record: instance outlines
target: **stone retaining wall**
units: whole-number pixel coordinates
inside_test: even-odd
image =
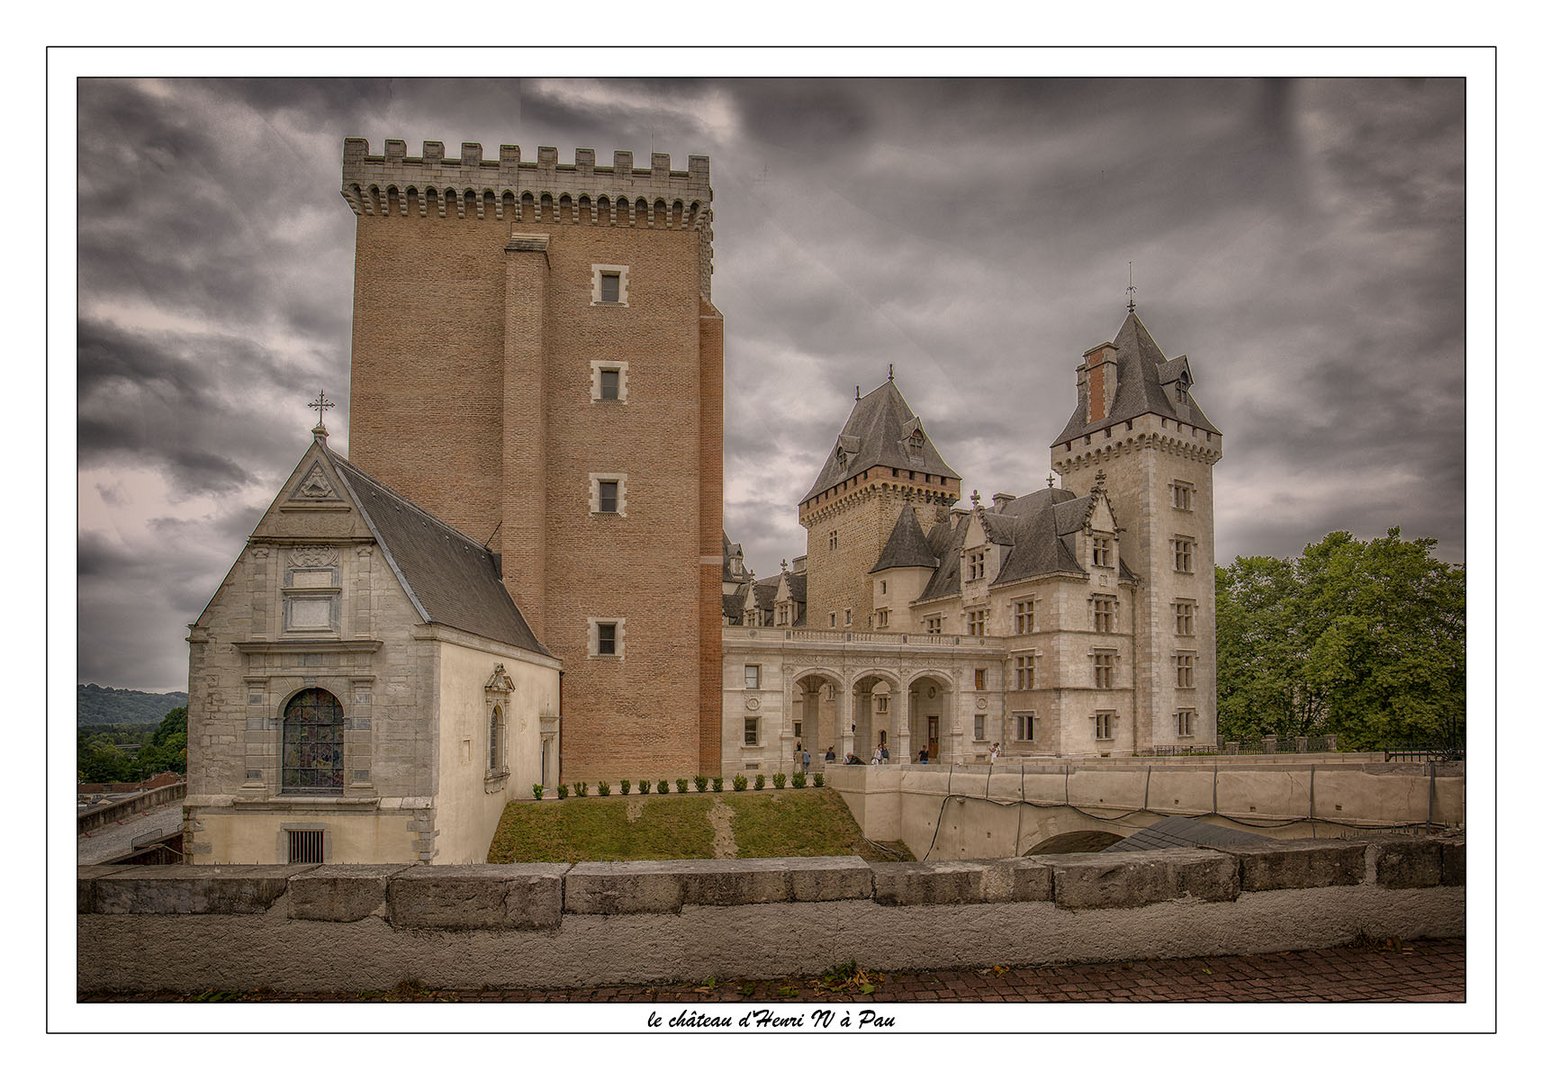
[[[1365,937],[1450,937],[1464,934],[1464,847],[1461,841],[1403,840],[1373,843],[1297,841],[1269,849],[1179,849],[1137,853],[1060,855],[973,862],[878,864],[841,858],[465,866],[237,866],[83,867],[78,876],[78,991],[241,989],[351,993],[389,989],[408,979],[436,988],[573,986],[816,973],[847,959],[878,970],[1073,962],[1260,952],[1336,946]]]

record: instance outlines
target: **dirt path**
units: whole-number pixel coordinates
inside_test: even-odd
[[[708,812],[707,819],[714,831],[713,843],[714,857],[720,859],[728,859],[737,857],[737,846],[734,840],[732,826],[734,811],[720,798],[714,797],[712,806]]]

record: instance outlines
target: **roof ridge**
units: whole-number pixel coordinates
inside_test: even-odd
[[[380,489],[392,498],[423,515],[480,550],[493,553],[488,544],[479,541],[445,521],[437,515],[373,476],[346,458],[337,454],[324,446],[324,450],[335,463],[353,471],[365,480]]]

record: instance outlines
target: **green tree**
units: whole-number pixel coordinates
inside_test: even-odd
[[[1324,702],[1305,679],[1304,666],[1310,642],[1299,620],[1297,570],[1293,561],[1265,556],[1244,556],[1217,570],[1218,729],[1224,740],[1252,741],[1270,733],[1285,738],[1323,733]]]
[[[1348,749],[1412,744],[1455,747],[1463,738],[1465,655],[1465,578],[1463,569],[1433,557],[1433,539],[1404,540],[1396,526],[1385,537],[1364,541],[1338,531],[1307,547],[1297,561],[1258,556],[1241,557],[1217,571],[1218,730],[1224,740],[1246,740],[1273,733],[1284,739],[1334,732]]]
[[[186,775],[187,717],[186,706],[178,706],[169,711],[156,729],[140,748],[135,763],[136,779],[144,779],[165,771],[171,771]]]

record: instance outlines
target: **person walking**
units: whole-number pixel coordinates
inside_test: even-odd
[[[991,747],[990,752],[990,761],[994,764],[998,759],[1000,752],[1000,743],[994,742]]]
[[[807,774],[810,770],[811,758],[811,753],[806,749],[802,751],[801,759],[802,761],[802,771]]]

